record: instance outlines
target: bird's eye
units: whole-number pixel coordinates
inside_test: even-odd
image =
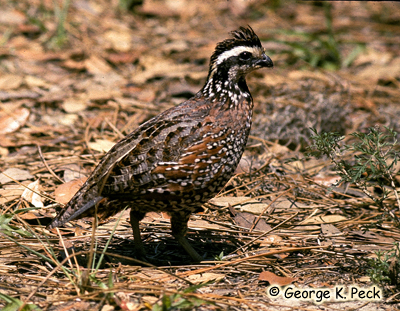
[[[249,58],[253,55],[249,52],[243,52],[239,54],[239,58],[242,60],[246,60],[251,59]]]

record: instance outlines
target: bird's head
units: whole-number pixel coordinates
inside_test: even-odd
[[[261,44],[260,40],[251,27],[249,25],[247,28],[241,27],[237,30],[231,33],[233,37],[218,43],[212,56],[211,55],[208,77],[204,89],[209,97],[221,90],[231,87],[236,84],[250,72],[263,67],[273,67],[273,62],[265,53],[265,51]]]
[[[225,70],[226,71],[231,71],[231,78],[233,78],[232,74],[236,73],[238,76],[242,76],[254,70],[264,67],[273,67],[272,60],[266,55],[264,50],[258,37],[249,25],[247,28],[241,27],[237,30],[231,33],[234,38],[227,39],[217,44],[214,52],[211,57],[209,74],[213,75],[217,71]]]

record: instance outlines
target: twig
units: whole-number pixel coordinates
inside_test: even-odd
[[[103,120],[116,132],[119,137],[119,139],[121,139],[125,137],[125,135],[120,132],[117,127],[113,124],[106,118]]]
[[[281,197],[288,192],[292,190],[292,188],[289,188],[281,193],[266,206],[263,211],[262,211],[254,222],[249,231],[249,232],[253,232],[252,231],[255,227],[264,213],[268,210],[270,206],[274,203]]]
[[[46,167],[47,169],[53,177],[54,177],[63,184],[64,182],[60,177],[56,175],[54,171],[49,167],[42,153],[41,148],[38,144],[37,146],[39,154],[40,157],[43,163]]]
[[[256,241],[265,236],[279,227],[292,219],[298,215],[299,214],[297,211],[297,213],[280,223],[274,227],[270,229],[271,230],[265,232],[251,241],[244,245],[240,247],[234,251],[227,255],[230,255],[235,253],[239,250],[245,251],[244,250],[244,248],[252,244]]]
[[[231,261],[211,267],[180,273],[179,276],[183,277],[195,274],[199,274],[203,273],[229,265],[233,265],[246,261],[250,259],[254,259],[260,257],[265,257],[283,253],[293,252],[307,250],[318,249],[322,249],[331,247],[330,245],[326,245],[322,246],[323,245],[319,246],[302,247],[296,248],[290,248],[279,250],[272,251],[270,252],[258,254],[235,260],[236,261]]]
[[[56,229],[58,236],[59,234],[61,245],[62,243],[62,246],[67,257],[69,254],[66,247],[63,239],[58,227]],[[71,261],[69,260],[68,259],[69,266],[70,264],[71,269],[73,269],[73,266]]]

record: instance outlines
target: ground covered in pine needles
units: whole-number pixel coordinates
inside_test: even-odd
[[[208,1],[74,1],[1,1],[0,34],[0,198],[0,308],[7,310],[335,310],[339,309],[380,310],[396,309],[400,303],[399,253],[400,230],[398,189],[400,181],[397,162],[397,133],[387,130],[399,131],[400,102],[400,8],[398,3],[380,2]],[[73,221],[64,228],[49,231],[44,228],[79,187],[108,149],[123,136],[148,119],[194,95],[202,86],[207,75],[209,58],[217,42],[227,38],[229,31],[251,24],[274,63],[274,70],[261,70],[250,75],[247,80],[255,102],[255,112],[251,136],[237,173],[217,196],[204,206],[205,212],[193,215],[189,223],[188,239],[206,261],[192,265],[189,257],[171,236],[168,215],[151,213],[140,224],[150,264],[136,261],[127,210],[95,228],[92,218]],[[361,295],[350,297],[351,286],[381,289],[381,298],[373,301]],[[310,290],[330,290],[332,294],[341,285],[345,290],[335,299],[310,298]],[[304,299],[283,297],[285,291],[299,290]],[[311,138],[321,133],[336,133],[325,141]],[[308,153],[324,146],[326,153],[318,158]],[[274,290],[281,294],[274,298]]]

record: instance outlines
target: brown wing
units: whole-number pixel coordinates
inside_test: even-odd
[[[144,123],[137,129],[118,142],[103,158],[85,183],[64,208],[53,220],[48,227],[53,228],[79,217],[93,215],[93,206],[104,198],[120,196],[126,196],[133,200],[140,195],[150,194],[160,187],[165,187],[168,182],[169,178],[162,175],[161,171],[155,170],[160,165],[165,168],[177,166],[181,156],[185,154],[185,149],[200,140],[202,121],[209,112],[209,103],[202,100],[195,98],[187,101],[178,106],[168,110]]]

